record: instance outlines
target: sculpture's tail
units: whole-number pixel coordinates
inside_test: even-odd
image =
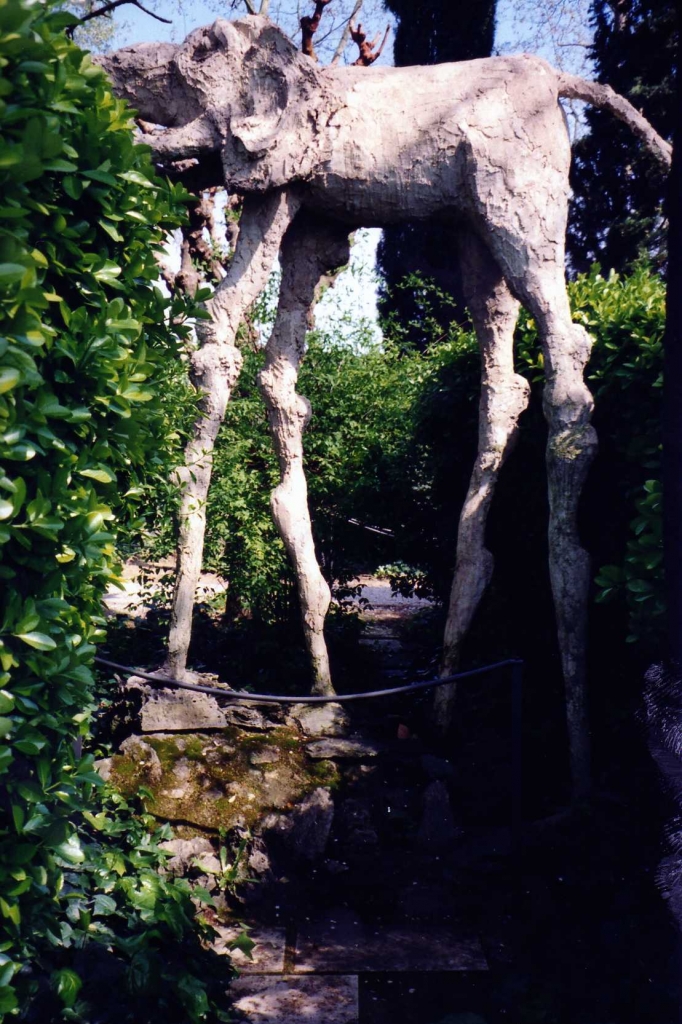
[[[629,101],[614,91],[610,86],[590,81],[568,73],[558,72],[559,97],[582,100],[596,107],[608,109],[612,114],[630,127],[633,132],[647,147],[666,170],[670,169],[672,153],[672,146],[663,139]]]

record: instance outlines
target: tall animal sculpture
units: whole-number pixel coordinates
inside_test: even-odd
[[[590,419],[593,403],[582,376],[592,343],[587,332],[571,320],[564,270],[570,146],[559,98],[577,98],[612,110],[667,166],[671,149],[630,104],[607,88],[560,72],[533,56],[499,57],[454,64],[407,68],[319,66],[264,17],[252,16],[195,30],[181,45],[143,44],[122,49],[101,59],[119,95],[129,100],[143,119],[166,129],[143,136],[159,163],[194,160],[209,183],[245,196],[238,241],[229,269],[206,306],[211,317],[198,325],[199,346],[192,356],[192,373],[203,407],[181,471],[183,485],[178,569],[166,670],[179,674],[185,671],[194,596],[200,570],[213,445],[242,360],[235,339],[240,320],[263,288],[278,253],[282,263],[282,287],[277,317],[260,379],[282,475],[272,498],[273,515],[295,568],[316,693],[333,693],[323,629],[331,594],[317,564],[308,509],[302,439],[310,414],[309,404],[295,389],[317,287],[326,275],[348,259],[348,233],[359,227],[384,226],[406,219],[437,218],[452,229],[453,257],[462,260],[466,296],[482,354],[479,449],[459,524],[456,566],[445,634],[443,673],[456,669],[460,645],[492,573],[492,557],[485,547],[486,518],[496,482],[528,400],[528,383],[513,371],[513,333],[520,302],[537,319],[545,365],[544,409],[549,428],[547,451],[550,569],[565,682],[574,777],[588,761],[584,661],[589,561],[577,534],[576,512],[581,489],[597,443]],[[438,697],[441,718],[447,718],[453,692],[444,686]]]

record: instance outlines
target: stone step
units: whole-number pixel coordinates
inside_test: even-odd
[[[295,973],[345,974],[371,972],[470,972],[487,971],[488,966],[479,940],[456,922],[443,926],[418,921],[407,924],[365,924],[353,910],[342,907],[318,921],[306,921],[299,926],[294,963]]]
[[[359,1024],[358,976],[339,976],[245,975],[232,982],[229,993],[234,1001],[234,1009],[250,1024],[347,1024]]]
[[[289,933],[289,942],[284,928],[255,925],[249,929],[249,936],[256,943],[249,960],[238,949],[230,953],[236,967],[245,975],[313,974],[346,975],[370,972],[486,972],[488,968],[479,940],[457,921],[439,925],[420,920],[384,924],[363,922],[355,911],[347,907],[340,907],[321,919],[298,922],[297,935],[292,928]],[[218,953],[226,953],[242,929],[241,925],[227,927],[218,925],[219,937],[214,947]]]

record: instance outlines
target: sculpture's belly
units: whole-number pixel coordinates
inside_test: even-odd
[[[395,223],[405,219],[426,219],[447,208],[457,211],[464,209],[464,166],[466,158],[460,133],[453,129],[449,137],[410,139],[411,144],[401,144],[403,140],[380,130],[360,144],[352,138],[347,142],[334,147],[330,160],[315,172],[307,186],[311,204],[353,224],[369,226]]]

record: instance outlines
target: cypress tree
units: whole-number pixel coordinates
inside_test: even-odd
[[[646,256],[661,268],[665,262],[667,226],[664,211],[665,177],[651,155],[632,136],[629,130],[607,112],[589,108],[585,114],[589,132],[575,143],[571,181],[574,194],[569,216],[568,251],[571,271],[585,271],[597,260],[605,271],[626,269],[637,257]],[[674,84],[677,47],[674,0],[592,0],[592,19],[595,32],[592,50],[598,81],[607,83],[637,106],[663,137],[671,138],[675,109]]]
[[[385,281],[380,297],[382,314],[396,317],[414,344],[422,345],[427,332],[419,326],[432,314],[442,323],[464,316],[456,254],[453,250],[452,235],[441,223],[415,221],[385,229],[378,253],[378,264]],[[386,6],[398,19],[394,48],[395,66],[405,66],[467,60],[489,56],[493,48],[495,23],[495,0],[470,0],[469,4],[450,0],[426,0],[417,4],[412,0],[386,0]],[[405,286],[405,277],[418,273],[421,278],[433,280],[440,291],[454,297],[456,305],[429,295],[425,303],[422,289],[417,284]]]

